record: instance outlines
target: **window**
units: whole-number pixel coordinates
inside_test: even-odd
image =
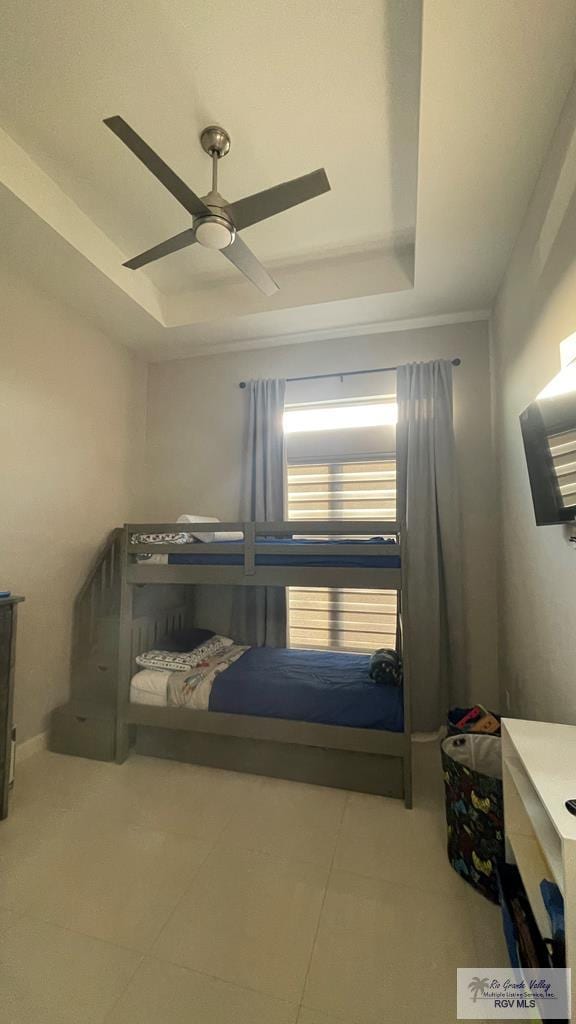
[[[318,461],[299,460],[290,462],[288,469],[288,518],[314,520],[347,519],[396,519],[396,466],[394,457],[358,456]],[[396,592],[347,589],[293,587],[288,590],[289,646],[311,649],[328,649],[358,653],[368,653],[381,646],[394,648],[396,644]]]
[[[360,401],[325,402],[314,406],[309,405],[288,407],[284,414],[284,430],[286,434],[305,432],[332,430],[341,430],[395,425],[397,421],[397,404],[387,396],[379,396],[373,399]]]

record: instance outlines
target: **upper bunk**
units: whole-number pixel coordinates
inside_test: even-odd
[[[122,546],[126,582],[130,584],[200,584],[258,586],[343,587],[365,589],[401,590],[401,541],[399,524],[389,521],[323,521],[292,520],[279,522],[185,523],[139,523],[124,525]]]

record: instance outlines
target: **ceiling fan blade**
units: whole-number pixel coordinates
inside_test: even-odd
[[[233,220],[238,231],[251,225],[264,220],[315,197],[329,191],[331,187],[324,169],[320,169],[308,174],[265,190],[228,205],[227,209]]]
[[[104,123],[133,153],[171,193],[191,215],[207,215],[209,211],[203,202],[125,121],[118,115],[104,119]]]
[[[237,234],[234,243],[219,251],[233,264],[255,285],[265,294],[269,296],[273,295],[279,287],[242,239]]]
[[[143,266],[195,243],[196,241],[194,230],[191,227],[185,230],[131,259],[122,265],[130,269],[138,269]]]

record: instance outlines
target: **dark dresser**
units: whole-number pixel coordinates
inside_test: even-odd
[[[7,817],[8,810],[13,719],[14,678],[17,605],[25,599],[21,597],[11,596],[7,598],[0,598],[0,820]]]

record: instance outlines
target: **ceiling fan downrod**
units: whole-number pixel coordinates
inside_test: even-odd
[[[217,193],[218,167],[218,160],[230,152],[231,141],[229,133],[220,126],[214,125],[210,125],[203,130],[200,136],[201,145],[204,150],[212,159],[212,192]]]

